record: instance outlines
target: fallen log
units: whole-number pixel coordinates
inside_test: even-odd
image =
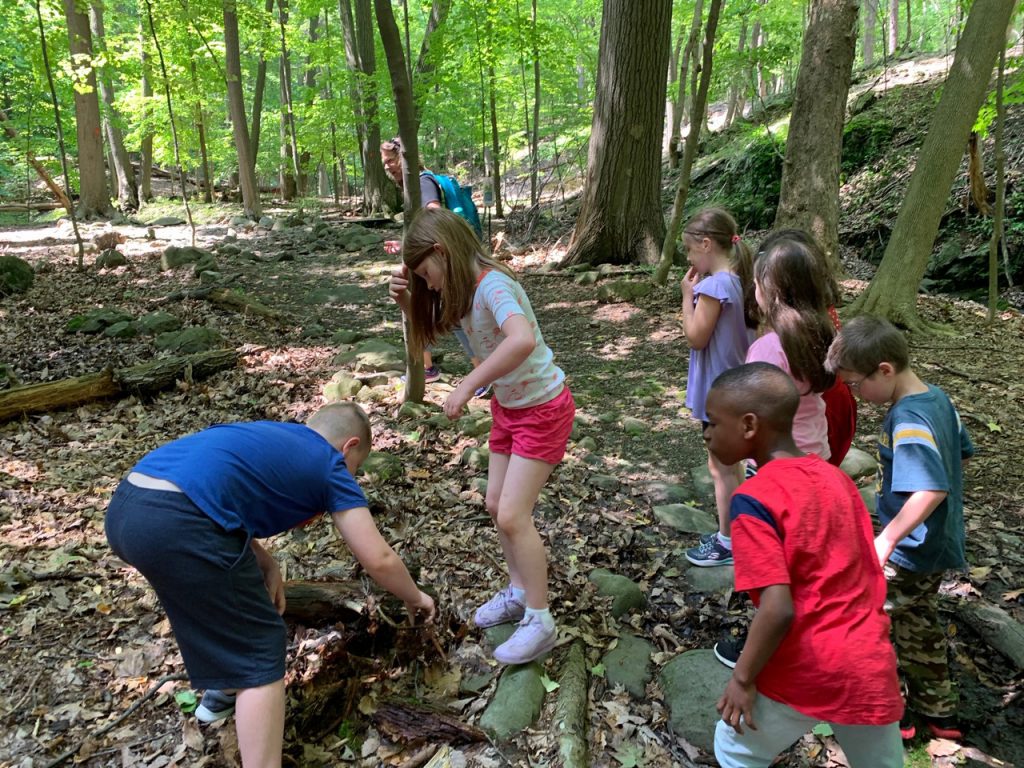
[[[283,616],[287,622],[302,623],[307,626],[322,626],[339,622],[350,622],[364,615],[366,611],[366,601],[362,583],[345,581],[322,581],[290,580],[285,583],[286,608]]]
[[[1024,625],[1017,621],[1001,608],[985,600],[957,600],[955,606],[956,615],[993,648],[1015,664],[1018,670],[1024,669]]]
[[[215,350],[188,356],[164,358],[128,368],[118,369],[108,368],[99,372],[62,380],[21,386],[0,392],[0,422],[23,414],[47,412],[88,402],[131,394],[151,394],[170,388],[180,379],[198,380],[235,365],[238,358],[234,350]]]
[[[459,718],[449,712],[423,704],[396,700],[391,699],[380,704],[372,716],[372,720],[379,730],[391,740],[404,744],[420,745],[429,743],[468,744],[487,740],[487,736],[480,729],[462,722]]]
[[[36,202],[34,203],[8,203],[0,205],[0,212],[19,212],[26,213],[40,211],[50,211],[66,207],[57,202]]]
[[[219,286],[212,286],[186,290],[175,291],[153,303],[160,305],[185,299],[199,299],[206,300],[220,308],[244,314],[254,315],[276,321],[285,321],[285,315],[280,311],[268,307],[238,291],[230,290],[221,286],[236,280],[241,275],[234,275],[222,281]]]
[[[559,745],[559,752],[564,768],[585,768],[589,765],[587,753],[587,730],[586,709],[588,698],[588,678],[582,642],[577,640],[571,646],[566,657],[559,680],[559,692],[555,707],[555,727]]]

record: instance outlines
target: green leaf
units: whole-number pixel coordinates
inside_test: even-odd
[[[987,426],[990,432],[1002,433],[1002,427],[998,423],[994,421],[989,421],[991,422],[987,422]]]
[[[820,737],[824,737],[833,736],[834,734],[833,730],[828,723],[817,723],[812,730],[813,734]]]
[[[550,679],[547,675],[542,675],[540,679],[547,693],[551,693],[552,692],[560,687],[559,683]]]
[[[187,714],[194,712],[198,705],[198,699],[195,692],[191,690],[177,691],[174,696],[175,700],[181,711]]]
[[[605,675],[606,669],[605,665],[602,663],[598,663],[591,668],[591,674],[595,676],[603,677]]]
[[[643,760],[644,754],[643,748],[636,744],[626,743],[619,746],[613,755],[623,768],[640,768],[645,765]]]

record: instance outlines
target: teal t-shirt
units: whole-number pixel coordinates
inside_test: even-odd
[[[890,559],[896,564],[911,571],[926,573],[965,567],[965,534],[963,512],[962,460],[973,455],[974,448],[955,408],[944,392],[937,387],[929,385],[927,392],[903,397],[892,406],[884,421],[878,442],[881,471],[876,508],[881,524],[885,526],[899,513],[910,494],[924,490],[947,492],[947,496],[928,518],[897,545]]]

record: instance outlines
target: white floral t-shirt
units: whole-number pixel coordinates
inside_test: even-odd
[[[493,383],[494,395],[502,406],[509,408],[521,408],[542,404],[554,398],[562,390],[565,374],[553,361],[553,353],[544,341],[526,293],[518,282],[498,270],[489,270],[478,283],[470,313],[462,319],[461,324],[477,357],[485,360],[506,337],[501,330],[502,325],[511,315],[524,315],[532,327],[536,344],[529,357],[518,367]]]

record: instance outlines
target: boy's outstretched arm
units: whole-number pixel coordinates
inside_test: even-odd
[[[757,727],[752,718],[752,711],[757,692],[755,684],[757,677],[775,652],[787,633],[794,618],[794,609],[789,584],[780,584],[762,588],[760,602],[749,631],[748,637],[730,680],[716,706],[724,721],[739,733],[743,733],[740,721],[741,715],[744,724],[757,731]]]
[[[400,557],[382,537],[367,507],[359,507],[333,513],[332,518],[337,529],[356,558],[376,582],[403,601],[413,621],[419,615],[427,622],[432,621],[436,612],[433,599],[418,588]]]
[[[875,547],[880,565],[884,566],[897,545],[930,516],[948,495],[945,491],[920,490],[910,494],[900,511],[889,523],[875,539]]]

